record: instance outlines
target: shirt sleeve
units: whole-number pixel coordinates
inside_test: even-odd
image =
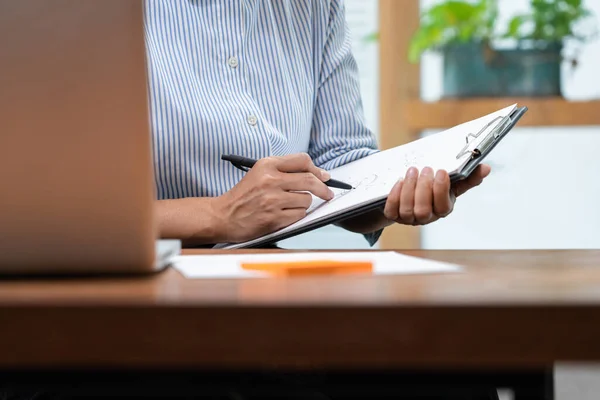
[[[314,114],[311,131],[309,154],[317,166],[326,169],[332,169],[374,153],[378,151],[376,137],[366,126],[360,90],[358,66],[352,53],[351,38],[345,19],[345,8],[343,0],[331,0],[329,14],[329,18],[324,37],[324,41]],[[377,242],[381,234],[382,230],[364,235],[371,247]]]
[[[366,126],[362,101],[360,91],[358,67],[351,48],[351,39],[345,19],[345,7],[342,0],[331,0],[328,23],[325,31],[317,93],[312,125],[309,153],[315,164],[324,169],[331,169],[361,158],[371,154],[377,151],[377,142],[375,136]]]

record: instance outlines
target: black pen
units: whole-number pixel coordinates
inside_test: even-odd
[[[231,163],[237,168],[243,171],[247,172],[249,168],[253,167],[257,161],[257,160],[252,159],[240,156],[232,155],[222,155],[221,159],[225,161],[229,161]],[[352,185],[333,179],[329,179],[328,181],[324,182],[327,186],[340,189],[353,189]]]

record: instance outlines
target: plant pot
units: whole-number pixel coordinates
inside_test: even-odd
[[[558,44],[549,45],[542,49],[538,48],[526,49],[520,48],[508,50],[494,50],[484,44],[475,42],[448,46],[443,50],[444,62],[444,98],[485,97],[522,97],[561,96],[561,54],[562,46]]]

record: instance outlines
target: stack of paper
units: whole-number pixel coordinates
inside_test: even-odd
[[[373,274],[378,275],[411,274],[420,274],[457,272],[461,270],[460,266],[421,258],[409,256],[394,252],[365,252],[303,252],[256,254],[212,255],[186,255],[175,257],[172,265],[188,278],[200,279],[223,278],[263,278],[271,276],[266,273],[250,271],[242,269],[241,263],[286,262],[321,260],[340,261],[369,261],[373,263]]]

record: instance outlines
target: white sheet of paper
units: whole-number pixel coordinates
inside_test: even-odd
[[[184,255],[173,258],[172,266],[179,271],[186,277],[192,279],[252,278],[262,278],[269,277],[269,274],[241,269],[241,262],[287,262],[318,260],[347,261],[373,261],[373,274],[378,275],[409,274],[420,274],[454,272],[460,272],[461,266],[405,255],[394,252],[373,252],[302,252],[263,254],[205,255]]]
[[[215,247],[232,249],[247,247],[266,239],[275,239],[281,235],[298,229],[304,226],[324,219],[341,215],[350,210],[380,200],[385,199],[397,181],[404,176],[410,167],[414,166],[420,169],[429,166],[435,171],[442,169],[450,174],[462,168],[469,160],[469,153],[457,160],[457,156],[464,147],[467,134],[476,134],[484,127],[498,117],[504,117],[510,114],[518,106],[514,104],[496,112],[469,122],[454,127],[444,131],[388,150],[382,151],[330,171],[332,178],[347,182],[355,188],[351,190],[332,189],[336,195],[332,200],[326,202],[313,196],[313,202],[305,217],[297,222],[275,232],[247,242],[235,244],[220,244]]]

